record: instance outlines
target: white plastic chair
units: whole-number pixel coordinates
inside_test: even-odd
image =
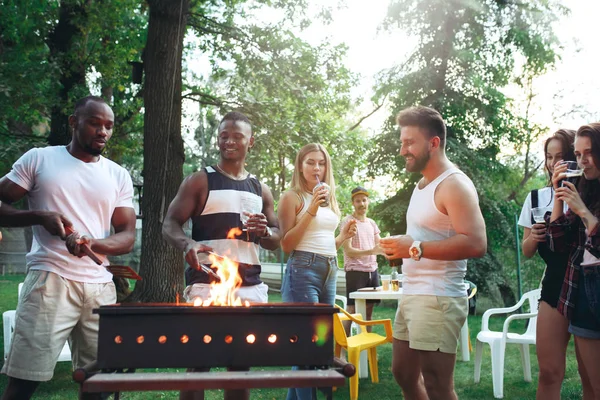
[[[494,398],[503,398],[503,388],[504,360],[506,344],[518,344],[520,350],[524,376],[524,380],[528,382],[532,382],[529,345],[536,345],[536,331],[538,308],[538,301],[540,297],[541,290],[537,289],[525,293],[515,306],[504,308],[497,308],[489,309],[483,314],[482,321],[482,328],[477,337],[475,360],[474,380],[477,384],[480,380],[483,344],[488,343],[491,348],[491,357]],[[502,332],[492,331],[489,328],[489,317],[496,314],[505,314],[513,312],[522,307],[525,302],[529,302],[530,312],[523,314],[517,314],[511,315],[505,320]],[[525,334],[508,333],[510,323],[517,319],[530,319]]]
[[[15,326],[15,318],[16,310],[8,310],[3,313],[3,322],[4,356],[5,361],[10,349],[11,344]],[[67,361],[72,362],[71,354],[68,341],[64,346],[59,355],[58,361],[61,362]],[[19,283],[18,288],[18,298],[20,299],[21,292],[23,283]]]
[[[347,307],[347,300],[346,296],[336,294],[335,297],[335,301],[337,302],[338,300],[341,304],[341,306],[345,311]]]

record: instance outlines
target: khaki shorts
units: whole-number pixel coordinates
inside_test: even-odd
[[[439,351],[445,353],[456,354],[460,331],[467,317],[468,311],[468,297],[444,297],[428,295],[403,295],[398,307],[393,328],[393,337],[398,340],[408,341],[411,349],[427,351]]]
[[[247,301],[253,303],[268,303],[268,285],[261,283],[260,284],[251,286],[241,286],[235,294],[240,297],[242,302]],[[208,299],[210,295],[210,284],[196,283],[197,284],[190,285],[185,288],[183,295],[186,302],[193,303],[195,298]]]
[[[98,324],[98,315],[92,313],[92,309],[108,304],[113,304],[116,300],[116,292],[113,282],[101,283],[87,283],[71,281],[51,272],[36,270],[32,270],[26,276],[16,312],[14,333],[9,354],[1,372],[11,377],[34,381],[47,381],[51,379],[60,353],[68,338],[71,351],[74,368],[79,368],[96,360],[97,354]]]

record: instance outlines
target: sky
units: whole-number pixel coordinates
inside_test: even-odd
[[[600,119],[599,97],[600,89],[600,76],[598,72],[600,64],[600,47],[595,43],[598,37],[597,26],[597,17],[600,13],[600,0],[574,0],[562,2],[571,9],[570,15],[562,18],[555,24],[554,29],[563,47],[560,52],[561,58],[555,69],[534,81],[534,90],[538,93],[533,106],[532,120],[549,128],[549,132],[561,127],[576,128],[584,123]],[[335,10],[333,14],[333,22],[327,26],[316,22],[307,30],[298,34],[314,45],[326,40],[335,43],[346,43],[348,47],[346,64],[352,71],[361,74],[360,85],[354,88],[353,95],[365,98],[359,109],[364,115],[374,109],[373,104],[369,102],[376,73],[391,66],[405,58],[415,46],[415,39],[407,36],[398,30],[391,33],[380,30],[380,26],[387,12],[388,0],[345,0],[345,7]],[[382,109],[365,121],[365,127],[374,133],[380,130],[382,123],[387,117],[386,109]],[[521,90],[515,87],[507,87],[504,92],[518,102],[524,95]],[[312,0],[313,6],[327,4],[331,5],[336,4],[338,0]],[[574,109],[582,112],[570,113]]]

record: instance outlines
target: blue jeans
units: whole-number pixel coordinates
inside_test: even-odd
[[[322,303],[334,305],[335,300],[337,277],[337,261],[336,257],[328,257],[309,252],[301,251],[293,251],[288,260],[282,283],[282,298],[284,302],[307,303]],[[309,400],[313,399],[313,388],[289,388],[286,400]],[[302,369],[299,367],[292,367],[295,370]]]
[[[337,261],[336,257],[328,257],[309,252],[301,251],[292,251],[288,260],[282,283],[282,298],[284,302],[309,303],[322,303],[334,305],[335,300],[337,277]]]
[[[578,284],[578,293],[574,311],[569,326],[569,332],[577,336],[590,339],[600,339],[600,266],[588,266],[581,267]]]

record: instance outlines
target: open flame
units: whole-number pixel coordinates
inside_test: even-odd
[[[225,256],[219,256],[211,253],[208,258],[211,262],[213,271],[219,276],[220,281],[211,283],[210,294],[207,299],[195,298],[193,304],[195,306],[250,306],[248,301],[243,303],[237,293],[242,284],[242,279],[239,272],[239,264]],[[236,227],[228,231],[227,238],[232,239],[242,234],[242,231]]]

